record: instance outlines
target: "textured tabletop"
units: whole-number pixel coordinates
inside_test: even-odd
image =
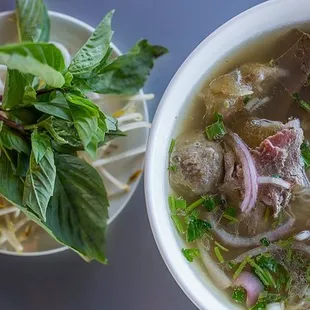
[[[108,247],[109,266],[103,266],[97,263],[87,264],[69,250],[55,255],[33,258],[24,258],[0,256],[1,279],[0,284],[0,310],[162,310],[192,310],[196,308],[183,293],[168,271],[157,249],[149,226],[144,199],[143,182],[141,182],[137,191],[126,208],[111,226],[109,230]],[[151,118],[153,117],[160,98],[173,75],[188,55],[202,40],[219,26],[234,16],[250,7],[262,2],[264,0],[86,0],[45,0],[50,9],[71,15],[95,26],[108,11],[115,8],[116,12],[113,24],[115,33],[113,42],[124,52],[139,39],[145,37],[153,43],[163,45],[169,48],[170,54],[159,60],[145,89],[156,94],[156,98],[149,106]],[[0,0],[0,12],[14,8],[14,0]]]

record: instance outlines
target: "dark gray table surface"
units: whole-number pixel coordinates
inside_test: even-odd
[[[137,191],[126,208],[110,227],[107,247],[109,260],[109,266],[103,266],[97,263],[87,264],[72,252],[66,251],[59,254],[44,257],[24,258],[0,256],[0,310],[97,310],[101,309],[112,310],[188,310],[196,308],[182,292],[168,271],[157,249],[149,226],[144,199],[143,182],[141,182]],[[113,8],[117,9],[113,24],[115,32],[114,42],[124,52],[139,39],[143,37],[148,38],[152,43],[161,44],[169,48],[171,54],[159,60],[145,89],[156,94],[156,99],[150,103],[150,115],[153,117],[160,98],[173,75],[190,52],[209,34],[219,26],[234,16],[250,7],[262,2],[262,0],[88,0],[45,0],[50,9],[71,15],[95,26],[107,12]],[[0,0],[0,12],[14,7],[14,0]]]

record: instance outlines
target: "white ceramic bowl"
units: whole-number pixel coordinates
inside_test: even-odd
[[[74,55],[87,40],[94,30],[94,28],[83,22],[77,19],[67,15],[55,12],[49,12],[51,23],[51,41],[61,43],[67,48],[71,55]],[[18,253],[7,250],[0,249],[0,253],[5,254],[21,256],[32,256],[53,254],[67,249],[68,248],[60,244],[53,239],[45,232],[41,231],[36,246],[28,249],[21,253]],[[126,183],[131,175],[138,170],[142,170],[144,165],[144,156],[135,156],[124,160],[109,164],[105,166],[107,170],[121,182]],[[136,148],[145,146],[147,142],[149,130],[148,128],[141,128],[127,132],[127,137],[122,137],[115,140],[118,148],[112,155],[116,155],[132,148]],[[17,42],[16,22],[14,12],[0,12],[0,26],[1,32],[0,41],[0,45],[13,42]],[[110,224],[117,217],[127,204],[136,189],[141,175],[131,184],[129,191],[121,195],[118,195],[110,199],[109,218],[108,223]],[[141,113],[145,121],[149,121],[147,106],[145,100],[136,104],[136,112]],[[123,106],[125,102],[113,104],[107,108],[112,113]],[[115,55],[120,55],[121,53],[115,45],[111,44]],[[108,180],[104,180],[106,186],[108,190],[112,187]]]
[[[207,38],[196,48],[179,69],[170,83],[162,99],[154,119],[149,141],[146,159],[145,180],[145,192],[149,218],[155,239],[162,256],[171,273],[182,289],[198,308],[205,310],[228,310],[241,308],[231,302],[227,296],[218,290],[208,278],[202,273],[198,264],[186,262],[180,250],[185,246],[184,241],[177,233],[171,221],[167,198],[169,194],[169,186],[167,170],[168,158],[168,150],[171,140],[177,132],[177,128],[183,117],[183,113],[188,107],[193,96],[198,90],[216,63],[223,59],[239,46],[248,41],[275,30],[300,24],[306,22],[310,22],[310,0],[270,0],[243,13],[234,18],[219,28]]]

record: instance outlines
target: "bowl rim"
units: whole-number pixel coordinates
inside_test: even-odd
[[[232,18],[219,27],[204,39],[190,54],[185,60],[176,72],[167,87],[160,102],[154,117],[148,143],[146,156],[145,175],[145,196],[149,221],[154,238],[162,258],[171,274],[180,287],[190,300],[200,309],[207,310],[207,309],[226,310],[234,308],[224,305],[221,298],[212,293],[212,288],[207,288],[205,284],[201,281],[195,271],[189,267],[189,263],[182,256],[180,247],[175,236],[175,229],[170,220],[167,220],[167,212],[169,212],[167,197],[164,197],[165,193],[165,183],[159,174],[159,169],[162,170],[162,166],[158,167],[158,162],[163,159],[166,163],[167,154],[161,154],[167,150],[159,145],[166,145],[166,141],[161,141],[162,136],[172,139],[170,128],[163,128],[164,124],[160,121],[168,111],[169,101],[169,97],[174,98],[176,89],[180,90],[180,87],[182,78],[187,72],[197,55],[201,55],[210,43],[211,44],[220,33],[223,33],[230,28],[241,24],[243,19],[253,16],[257,16],[265,11],[279,9],[279,6],[287,4],[297,4],[296,2],[306,3],[306,0],[268,0],[244,11]],[[183,98],[190,94],[187,90],[183,95]],[[174,252],[176,245],[179,249],[179,253]],[[301,21],[301,19],[296,18],[296,21]],[[182,107],[187,104],[187,99]],[[276,28],[270,27],[270,31]],[[173,252],[169,247],[173,246]],[[178,112],[182,109],[178,107]],[[235,309],[240,309],[237,305]],[[176,115],[170,115],[174,118]],[[192,89],[197,85],[193,85]],[[160,150],[157,149],[158,145]]]
[[[62,252],[69,249],[69,247],[63,245],[54,249],[42,251],[19,253],[0,249],[0,254],[21,257],[27,257],[42,256],[54,254]],[[62,13],[50,10],[48,12],[50,17],[62,19],[70,22],[88,31],[90,34],[94,32],[95,28],[83,21],[75,17]],[[108,226],[112,223],[125,208],[136,191],[137,188],[140,183],[142,178],[142,173],[137,179],[135,183],[131,187],[130,193],[124,201],[123,206],[114,213],[112,217],[108,218]],[[0,19],[7,17],[15,13],[14,9],[0,12]],[[147,104],[145,100],[143,100],[143,107],[145,115],[145,121],[149,122],[149,113]],[[111,41],[111,46],[113,50],[118,56],[123,54],[122,53],[119,48]],[[144,93],[142,89],[139,92],[142,96]]]

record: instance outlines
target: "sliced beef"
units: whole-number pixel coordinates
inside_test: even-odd
[[[252,151],[252,154],[255,160],[258,175],[263,176],[274,176],[279,177],[293,184],[298,184],[303,186],[307,185],[307,180],[305,176],[303,163],[301,158],[300,147],[303,141],[303,131],[300,127],[299,122],[295,120],[288,123],[283,127],[286,127],[274,135],[264,140],[259,147]],[[260,199],[267,205],[274,207],[276,216],[282,208],[286,207],[290,199],[290,192],[287,190],[281,189],[272,185],[260,185]]]
[[[282,129],[273,135],[267,138],[257,147],[251,150],[259,176],[279,177],[293,185],[298,184],[302,186],[308,186],[309,182],[305,174],[304,165],[301,158],[300,147],[303,141],[303,131],[298,120],[293,120],[281,126]],[[228,199],[236,200],[240,201],[240,198],[243,194],[243,181],[242,168],[236,160],[234,153],[231,150],[226,152],[224,156],[225,160],[225,174],[224,183],[221,187],[221,191],[224,192]],[[281,210],[287,206],[290,200],[291,196],[290,190],[285,190],[273,185],[259,185],[258,203],[263,202],[265,205],[273,207],[275,216],[277,216]]]
[[[197,196],[209,193],[215,193],[217,190],[217,186],[223,182],[223,149],[219,143],[207,140],[204,133],[198,132],[184,135],[177,139],[174,152],[172,153],[171,160],[171,164],[177,168],[170,172],[170,182],[173,188],[179,192],[187,195]]]

